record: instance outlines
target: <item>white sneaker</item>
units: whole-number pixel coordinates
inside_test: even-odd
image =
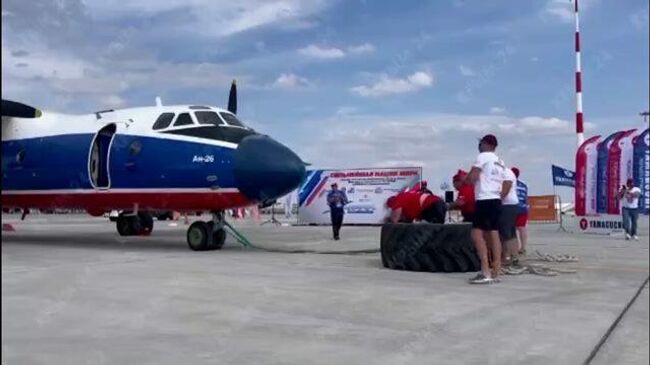
[[[634,234],[633,239],[638,241],[639,239],[639,238],[636,234],[635,236]]]
[[[470,285],[471,284],[489,284],[495,282],[495,280],[490,277],[488,277],[479,272],[476,276],[469,280]]]
[[[625,240],[630,240],[631,238],[631,237],[627,232],[625,235]]]

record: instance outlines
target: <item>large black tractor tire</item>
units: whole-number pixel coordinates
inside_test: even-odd
[[[480,270],[480,262],[471,239],[471,225],[467,224],[405,224],[401,223],[395,224],[383,224],[381,235],[381,254],[383,266],[391,269],[415,271],[442,272],[464,272]]]

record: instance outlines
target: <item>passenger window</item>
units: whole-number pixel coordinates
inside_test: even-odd
[[[218,117],[218,116],[216,112],[199,111],[194,113],[197,119],[199,124],[206,125],[213,125],[217,126],[226,124]]]
[[[194,124],[194,123],[189,113],[182,113],[180,114],[179,114],[174,124],[174,126],[179,126],[190,125]]]
[[[175,114],[173,113],[162,113],[157,119],[152,128],[154,130],[158,130],[166,128],[170,125],[172,121]]]
[[[235,126],[245,128],[244,124],[235,117],[235,115],[228,113],[220,113],[221,117],[231,126]]]

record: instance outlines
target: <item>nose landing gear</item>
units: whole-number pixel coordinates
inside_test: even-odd
[[[212,211],[212,220],[208,222],[200,221],[195,222],[187,229],[187,241],[189,248],[195,251],[216,250],[221,249],[225,242],[226,238],[224,211]]]

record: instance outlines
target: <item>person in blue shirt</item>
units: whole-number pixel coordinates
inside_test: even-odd
[[[528,199],[528,188],[526,183],[519,179],[520,171],[517,167],[513,167],[512,170],[517,178],[517,194],[519,202],[518,205],[519,211],[516,220],[516,226],[519,237],[520,245],[519,254],[525,256],[526,252],[527,240],[528,235],[527,230],[528,212],[529,208]]]
[[[331,185],[331,190],[327,196],[327,202],[330,208],[330,212],[333,232],[333,240],[340,240],[340,230],[343,222],[344,214],[344,206],[349,203],[346,195],[344,191],[338,189],[338,185],[335,183]]]

